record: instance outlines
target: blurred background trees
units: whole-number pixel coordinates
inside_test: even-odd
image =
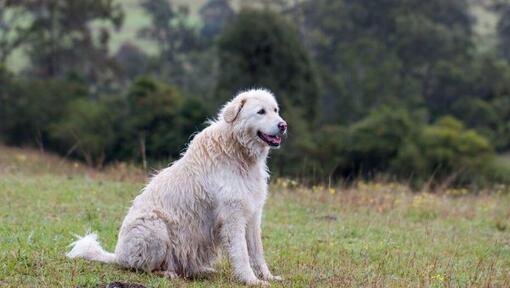
[[[82,0],[0,1],[0,140],[9,145],[29,145],[77,158],[99,167],[113,161],[133,161],[145,167],[177,159],[193,133],[202,128],[205,120],[214,116],[220,104],[242,89],[265,86],[276,94],[291,129],[283,149],[273,152],[270,162],[274,174],[312,181],[332,181],[385,176],[419,185],[428,182],[452,185],[481,185],[510,181],[510,3],[505,0],[417,0],[373,1],[365,0],[265,1],[195,0],[191,1],[165,0],[150,1]]]

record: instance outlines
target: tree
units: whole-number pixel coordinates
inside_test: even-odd
[[[506,5],[501,5],[500,10],[502,10],[497,26],[497,30],[499,41],[499,50],[506,60],[510,62],[510,4],[507,3]]]
[[[112,63],[108,56],[109,29],[106,23],[118,29],[122,23],[123,15],[120,4],[116,3],[112,0],[48,0],[46,1],[22,1],[16,2],[17,6],[30,12],[32,20],[28,30],[30,41],[28,45],[28,54],[31,61],[30,71],[32,75],[42,78],[62,77],[75,73],[94,83],[107,82],[112,76]],[[92,22],[102,21],[106,24],[96,32],[92,29]]]
[[[218,105],[242,90],[254,87],[264,87],[272,91],[278,99],[281,105],[284,118],[290,123],[289,138],[286,142],[284,151],[279,151],[273,155],[272,160],[276,173],[289,173],[296,175],[303,171],[302,160],[311,156],[314,146],[310,129],[316,125],[318,112],[319,86],[309,55],[301,43],[296,30],[290,23],[273,12],[254,10],[242,10],[232,24],[223,33],[220,37],[218,46],[221,71],[216,89],[216,101]]]
[[[108,106],[106,102],[102,101],[94,101],[83,98],[72,101],[68,106],[65,113],[61,119],[51,125],[51,133],[54,138],[59,140],[66,148],[68,154],[74,153],[86,161],[89,166],[101,168],[107,159],[107,156],[112,154],[112,150],[117,140],[118,135],[115,130],[115,124],[118,120],[115,111],[115,106]]]
[[[127,97],[127,112],[124,119],[121,153],[123,157],[141,159],[145,167],[148,160],[165,159],[169,160],[177,158],[184,147],[190,135],[198,129],[206,118],[205,108],[202,103],[194,98],[186,98],[174,87],[147,78],[143,78],[134,82],[130,88]]]
[[[317,1],[306,1],[287,12],[294,19],[298,19],[302,35],[319,67],[320,75],[325,87],[325,102],[328,106],[323,109],[333,106],[342,111],[337,119],[327,119],[339,123],[352,123],[362,118],[374,108],[396,100],[411,108],[424,102],[430,107],[433,116],[442,115],[453,103],[465,83],[459,72],[465,70],[471,48],[472,22],[469,12],[469,6],[466,0],[443,1],[439,0],[426,1],[414,0],[381,1],[361,0],[319,0]]]
[[[156,68],[161,76],[172,84],[181,86],[184,77],[186,73],[186,54],[199,46],[196,28],[190,22],[188,9],[184,6],[181,6],[176,9],[168,0],[144,0],[141,5],[148,13],[151,17],[152,24],[144,28],[139,32],[140,36],[156,43],[160,53],[156,63]]]
[[[479,133],[488,138],[497,151],[504,151],[510,148],[510,67],[509,63],[497,55],[497,53],[483,54],[477,55],[469,65],[469,76],[465,82],[463,92],[452,105],[450,113],[464,123],[467,127],[475,129]]]
[[[28,39],[28,32],[29,14],[27,11],[16,6],[14,1],[1,0],[0,3],[0,65],[5,65],[7,59],[14,51],[22,46]]]
[[[237,17],[232,25],[221,35],[218,46],[221,71],[216,91],[217,99],[222,102],[231,97],[238,91],[252,87],[265,87],[273,91],[285,108],[301,107],[305,116],[313,122],[317,115],[319,88],[309,55],[300,42],[297,31],[286,21],[271,11],[242,10]]]
[[[231,21],[234,16],[234,10],[232,9],[228,0],[209,0],[201,7],[199,12],[202,19],[203,25],[201,32],[201,36],[209,40],[215,38],[218,34],[222,32],[225,26]]]
[[[128,43],[124,43],[119,49],[115,55],[115,59],[121,70],[121,74],[128,80],[132,80],[136,78],[146,72],[148,64],[148,57],[140,48],[133,44]]]
[[[88,91],[84,85],[78,81],[46,80],[48,81],[34,80],[18,80],[8,74],[4,74],[0,78],[0,84],[2,88],[0,92],[0,126],[5,140],[8,144],[15,145],[28,144],[37,145],[40,149],[44,149],[45,147],[56,148],[56,144],[51,137],[49,127],[54,123],[60,120],[65,113],[67,104],[77,98],[84,98],[88,95]]]
[[[348,135],[344,142],[344,159],[337,168],[337,173],[341,172],[344,176],[355,177],[359,175],[368,176],[375,176],[379,173],[384,173],[393,170],[396,174],[400,174],[399,167],[392,163],[400,157],[399,153],[412,143],[418,135],[424,120],[417,117],[412,117],[408,111],[400,107],[383,106],[378,109],[373,111],[363,119],[350,126]]]
[[[447,116],[439,119],[436,123],[425,128],[421,136],[421,148],[423,152],[423,156],[427,161],[427,175],[432,175],[436,181],[449,181],[464,184],[471,183],[480,178],[487,176],[479,173],[483,168],[487,166],[489,158],[493,152],[492,148],[487,139],[474,131],[466,129],[462,123],[455,118]]]

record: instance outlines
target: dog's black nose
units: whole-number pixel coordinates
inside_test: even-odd
[[[281,121],[283,122],[278,123],[278,127],[282,133],[286,131],[288,126],[286,122],[285,121]]]

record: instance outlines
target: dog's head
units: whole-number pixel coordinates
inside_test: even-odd
[[[265,148],[266,147],[278,148],[280,146],[282,137],[287,131],[287,123],[280,117],[278,104],[270,91],[266,90],[257,89],[245,91],[239,94],[224,106],[220,113],[220,121],[224,121],[233,128],[232,130],[240,143],[248,147],[256,146]]]

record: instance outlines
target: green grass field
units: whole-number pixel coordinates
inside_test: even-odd
[[[273,271],[286,279],[281,283],[274,283],[272,287],[510,287],[510,196],[508,191],[495,191],[490,195],[469,196],[465,190],[447,190],[443,195],[409,192],[406,187],[393,183],[359,183],[352,188],[337,189],[321,187],[304,188],[283,179],[272,184],[271,194],[266,207],[263,229],[263,235],[267,259]],[[119,226],[131,201],[143,185],[143,181],[132,178],[122,181],[111,179],[124,179],[113,172],[93,172],[52,156],[48,158],[37,153],[2,148],[0,156],[0,287],[102,287],[111,282],[138,283],[148,287],[222,287],[241,286],[233,279],[230,265],[224,260],[217,265],[218,273],[208,278],[196,280],[167,280],[146,274],[127,271],[115,266],[78,260],[67,259],[64,255],[73,239],[72,233],[83,234],[88,230],[97,231],[101,241],[108,250],[113,250]]]

